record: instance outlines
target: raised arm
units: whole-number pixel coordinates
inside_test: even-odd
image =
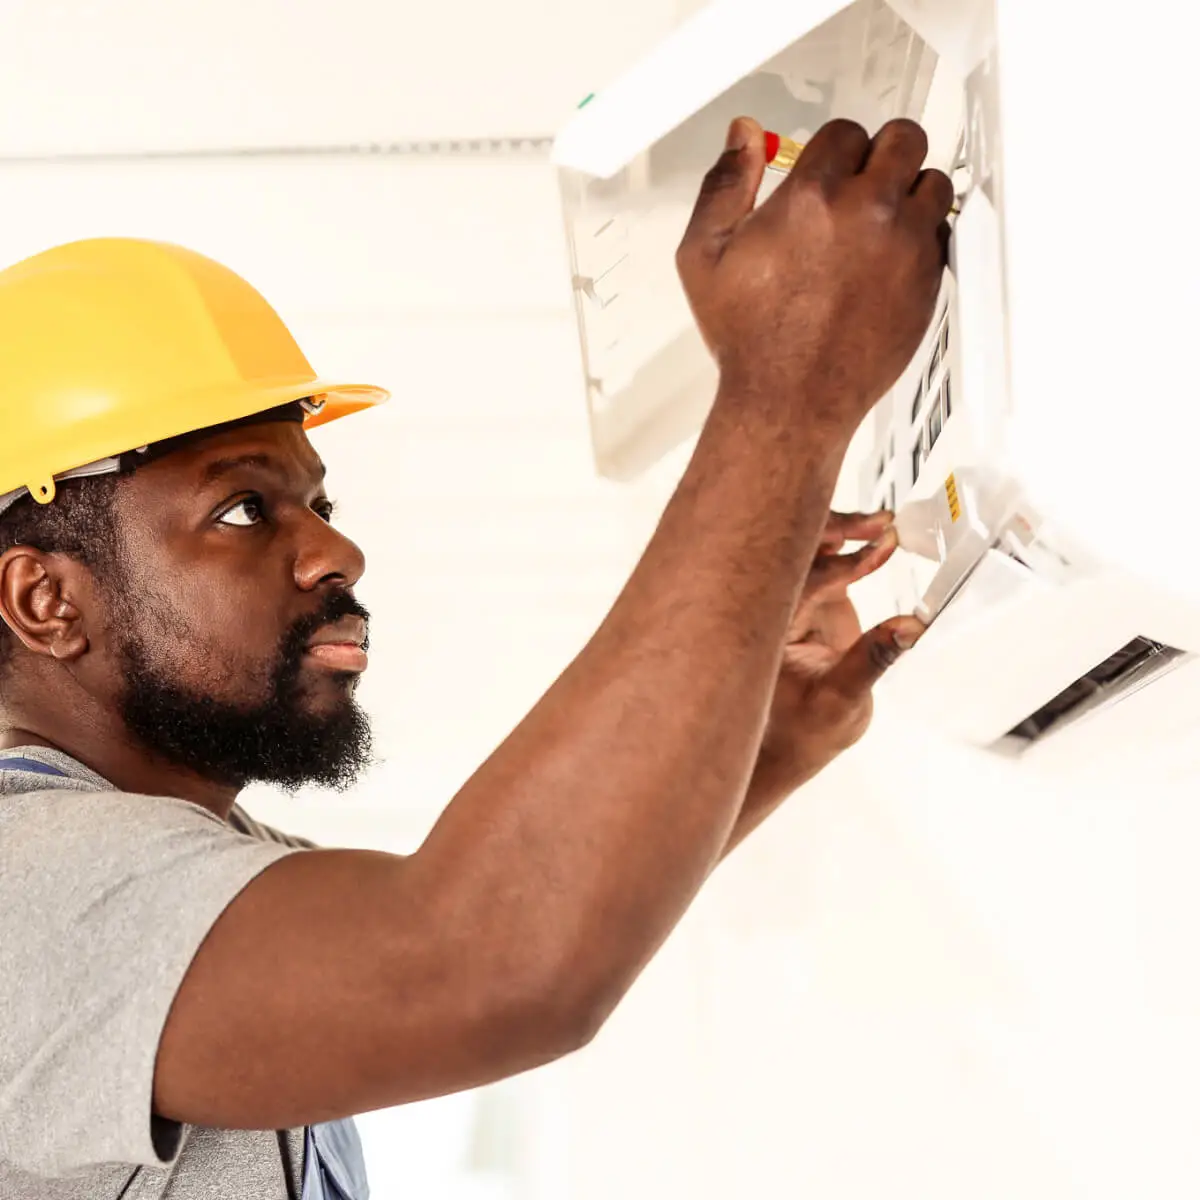
[[[889,124],[873,141],[858,126],[836,121],[815,135],[792,175],[759,210],[752,208],[764,166],[761,129],[742,121],[705,184],[677,261],[698,322],[721,368],[721,386],[691,462],[636,570],[596,635],[527,717],[454,798],[419,851],[410,857],[311,851],[270,866],[219,919],[183,983],[163,1038],[156,1075],[157,1110],[171,1118],[223,1126],[283,1127],[466,1088],[535,1066],[587,1042],[679,919],[727,845],[754,767],[792,615],[818,545],[841,460],[858,423],[909,362],[930,319],[941,275],[949,184],[941,174],[921,173],[926,140],[910,122]]]

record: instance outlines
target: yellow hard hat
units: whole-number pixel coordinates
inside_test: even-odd
[[[8,493],[28,491],[42,504],[54,500],[55,478],[81,473],[146,445],[305,400],[308,428],[385,401],[389,394],[379,387],[320,381],[279,316],[255,289],[231,270],[199,254],[171,244],[116,238],[83,241],[56,247],[0,272],[0,512]]]

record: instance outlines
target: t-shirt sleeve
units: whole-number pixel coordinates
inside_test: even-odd
[[[152,1116],[153,1073],[158,1046],[171,1004],[193,958],[214,923],[239,892],[269,865],[301,849],[239,833],[205,810],[181,801],[114,793],[39,792],[6,799],[0,810],[0,1013],[5,1014],[0,1046],[0,1159],[36,1174],[55,1176],[98,1163],[119,1162],[157,1166],[172,1161],[179,1149],[181,1126]]]
[[[307,839],[283,832],[257,820],[239,805],[235,804],[229,816],[229,825],[235,829],[259,840],[279,843],[286,846],[309,849],[318,849],[317,844]]]

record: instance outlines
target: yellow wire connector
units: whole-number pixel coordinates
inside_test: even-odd
[[[765,146],[767,166],[772,169],[786,173],[794,167],[804,147],[792,139],[770,132],[765,132]]]

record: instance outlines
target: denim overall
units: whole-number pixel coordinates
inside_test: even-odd
[[[307,1127],[305,1131],[305,1155],[301,1191],[297,1200],[369,1200],[370,1194],[359,1136],[352,1120],[346,1119]],[[47,776],[66,777],[64,772],[39,760],[7,756],[0,759],[0,771],[17,770]]]

